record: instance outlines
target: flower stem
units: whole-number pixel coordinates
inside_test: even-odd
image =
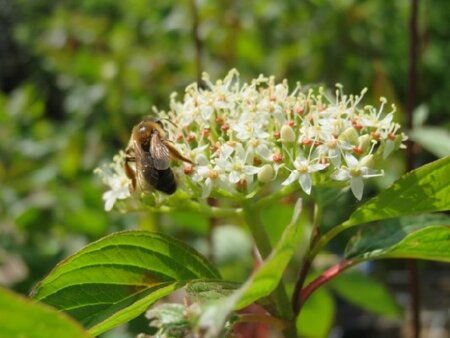
[[[243,203],[243,217],[255,241],[256,246],[263,259],[266,259],[272,251],[270,240],[265,230],[260,217],[259,209],[256,208],[248,203]],[[275,300],[277,311],[281,318],[289,320],[293,324],[286,328],[285,332],[288,337],[296,337],[295,323],[292,319],[293,315],[283,281],[281,279],[273,294]]]
[[[321,236],[313,245],[308,255],[309,259],[313,259],[318,253],[328,242],[339,234],[343,231],[346,230],[351,227],[344,222],[334,227],[326,233]]]
[[[297,316],[301,308],[302,302],[300,295],[308,273],[311,267],[312,261],[315,257],[310,255],[310,253],[315,244],[320,241],[320,227],[322,211],[320,204],[316,203],[314,206],[313,224],[311,234],[309,247],[308,251],[304,257],[300,270],[298,279],[297,279],[294,290],[291,303],[292,304],[292,308],[296,316]]]
[[[355,265],[358,261],[346,260],[338,264],[331,267],[310,283],[306,287],[301,290],[299,304],[300,305],[299,310],[301,309],[301,305],[309,298],[314,291],[322,285],[338,276],[341,273],[350,267]]]

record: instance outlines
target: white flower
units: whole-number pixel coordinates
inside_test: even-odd
[[[165,136],[186,157],[192,160],[193,166],[183,167],[176,159],[170,164],[179,183],[178,188],[192,195],[193,199],[220,195],[233,198],[234,194],[271,193],[278,184],[289,185],[297,181],[304,192],[310,195],[313,185],[313,172],[321,184],[331,180],[349,181],[353,194],[361,200],[363,192],[363,179],[381,174],[370,167],[368,158],[387,156],[405,140],[404,134],[398,132],[399,125],[393,122],[395,107],[387,113],[383,112],[386,101],[382,99],[380,108],[360,107],[365,91],[358,95],[344,95],[341,85],[333,97],[329,97],[329,92],[322,88],[305,90],[298,83],[292,92],[289,88],[287,81],[276,83],[274,76],[260,76],[249,83],[240,83],[238,71],[232,70],[225,78],[213,82],[206,73],[203,78],[206,88],[201,88],[195,83],[188,86],[183,97],[177,98],[176,94],[171,95],[169,112],[154,110],[164,124]],[[110,210],[116,201],[129,196],[127,179],[121,165],[115,165],[115,170],[103,172],[104,180],[111,190],[104,194],[105,206]],[[254,184],[257,177],[260,184]]]
[[[250,153],[246,152],[242,144],[238,143],[235,146],[235,150],[233,154],[227,158],[222,157],[215,160],[218,167],[225,171],[229,173],[228,179],[230,183],[235,184],[241,181],[245,181],[247,185],[253,184],[253,176],[259,172],[260,168],[253,165],[248,164],[247,162],[249,159]]]
[[[311,192],[312,184],[312,180],[310,174],[325,169],[329,164],[325,164],[317,163],[313,164],[308,160],[299,155],[294,162],[295,170],[293,170],[289,176],[282,184],[286,186],[291,184],[297,180],[305,193],[309,195]]]
[[[113,161],[108,168],[102,168],[104,169],[97,168],[94,172],[101,176],[104,183],[110,187],[110,189],[104,193],[102,197],[105,203],[105,210],[110,211],[113,207],[116,201],[121,199],[125,199],[129,197],[130,193],[129,186],[131,182],[129,178],[127,177],[123,168],[123,163],[125,155],[122,151],[118,155],[114,156]]]
[[[372,155],[365,156],[358,161],[354,156],[349,154],[345,154],[344,158],[347,165],[340,168],[330,176],[334,179],[340,181],[350,180],[350,186],[353,194],[358,200],[362,199],[364,184],[363,179],[378,176],[382,176],[384,173],[370,168],[367,164],[372,158]]]
[[[216,166],[212,167],[209,163],[207,158],[203,155],[200,155],[197,161],[198,165],[195,172],[192,176],[192,180],[200,184],[202,188],[202,193],[201,197],[205,198],[209,197],[215,185],[220,188],[225,190],[234,192],[234,188],[230,185],[226,179],[227,177],[226,172],[220,166]]]

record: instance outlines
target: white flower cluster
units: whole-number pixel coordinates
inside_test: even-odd
[[[398,132],[399,125],[393,122],[394,105],[389,113],[384,113],[386,102],[382,99],[379,109],[371,106],[359,107],[365,91],[364,89],[359,96],[345,95],[340,84],[332,95],[321,88],[305,90],[298,84],[291,92],[286,81],[277,84],[273,77],[260,77],[247,84],[240,84],[238,72],[234,69],[222,80],[212,83],[206,73],[203,79],[208,89],[201,89],[195,84],[188,86],[182,101],[178,101],[174,93],[171,98],[170,111],[155,111],[163,122],[170,139],[181,153],[193,161],[194,166],[174,162],[173,169],[178,178],[179,187],[195,197],[247,195],[257,193],[265,184],[298,185],[306,194],[310,194],[313,186],[324,182],[337,181],[348,182],[355,197],[361,200],[363,192],[363,179],[384,174],[372,167],[377,156],[386,157],[406,139],[404,135]]]
[[[123,168],[123,162],[126,154],[122,151],[120,153],[114,156],[112,163],[107,166],[100,168],[96,168],[94,172],[102,177],[103,182],[111,188],[103,194],[103,199],[105,202],[105,210],[110,211],[117,200],[125,199],[131,196],[129,187],[130,181],[128,177],[127,177]]]

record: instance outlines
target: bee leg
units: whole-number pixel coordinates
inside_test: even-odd
[[[127,177],[131,180],[130,191],[130,192],[134,192],[136,189],[136,173],[134,169],[133,170],[129,164],[129,162],[135,162],[135,158],[130,156],[129,158],[128,155],[125,159],[124,168],[125,173]]]
[[[170,141],[164,140],[162,141],[169,151],[171,156],[176,159],[189,163],[193,165],[195,164],[189,159],[183,156]]]

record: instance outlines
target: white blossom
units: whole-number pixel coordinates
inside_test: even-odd
[[[331,176],[334,180],[342,181],[349,180],[351,190],[354,195],[358,200],[362,199],[364,183],[362,179],[371,177],[382,176],[383,172],[372,169],[366,165],[371,155],[364,157],[359,160],[350,154],[346,154],[344,157],[347,166],[343,166],[335,171]]]
[[[386,100],[382,98],[380,107],[360,107],[366,88],[358,95],[345,95],[342,86],[338,85],[333,97],[323,88],[305,90],[298,84],[291,91],[286,80],[277,83],[274,77],[260,76],[249,83],[240,83],[238,71],[233,70],[223,79],[213,82],[206,73],[203,79],[207,89],[202,89],[196,84],[188,85],[183,98],[171,94],[169,111],[155,111],[162,121],[168,138],[180,152],[194,163],[192,167],[174,160],[171,165],[178,182],[178,188],[194,198],[201,198],[239,195],[245,197],[259,192],[270,193],[281,184],[285,186],[298,183],[305,194],[311,194],[315,184],[321,184],[331,180],[347,181],[356,199],[362,199],[365,180],[371,177],[382,175],[383,171],[373,169],[367,159],[389,156],[406,138],[399,130],[400,126],[394,122],[395,105],[387,112]],[[121,164],[116,162],[112,171],[102,172],[104,182],[111,188],[104,196],[106,209],[110,209],[117,200],[129,197],[128,187],[129,181],[125,175]],[[259,189],[266,184],[269,189]]]
[[[292,170],[289,176],[281,185],[289,185],[297,180],[305,193],[309,195],[311,192],[312,184],[311,173],[317,172],[326,168],[328,164],[315,163],[311,163],[310,160],[306,159],[300,156],[294,160],[295,170]]]
[[[105,210],[110,211],[117,200],[129,198],[130,194],[129,185],[131,181],[126,175],[123,169],[122,165],[125,155],[122,151],[119,154],[115,156],[112,163],[108,167],[104,168],[98,168],[94,171],[101,176],[104,183],[110,187],[110,189],[104,193],[102,197],[105,202]]]

